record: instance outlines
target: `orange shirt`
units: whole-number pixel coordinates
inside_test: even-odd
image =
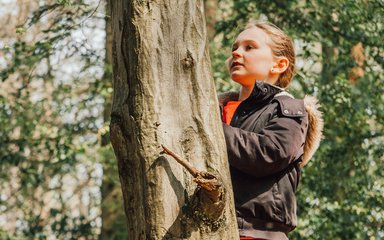
[[[241,102],[242,101],[230,101],[224,106],[223,111],[223,122],[224,122],[229,125],[234,114],[237,108]]]

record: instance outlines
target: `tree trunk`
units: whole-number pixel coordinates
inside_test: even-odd
[[[99,240],[122,240],[127,239],[126,221],[124,212],[122,211],[123,205],[123,199],[120,185],[115,177],[118,173],[117,166],[105,159],[103,159],[103,178],[101,188],[101,217],[102,223],[101,232],[99,236]],[[105,65],[103,79],[102,78],[104,89],[112,87],[112,72],[111,68],[112,64],[112,52],[113,38],[111,18],[110,2],[114,0],[105,0],[105,11],[106,15],[105,20],[106,41],[105,44]],[[103,117],[104,123],[108,123],[110,119],[112,99],[105,99]],[[106,147],[110,142],[109,133],[101,135],[101,146]]]
[[[114,81],[114,93],[111,118],[111,141],[117,158],[124,199],[125,211],[128,223],[129,239],[234,239],[238,237],[225,144],[213,80],[211,75],[203,7],[203,1],[163,1],[161,5],[151,1],[112,1],[112,23],[114,36],[113,51]],[[162,144],[176,152],[199,170],[212,173],[220,179],[225,192],[219,203],[208,200],[194,182],[192,176],[179,164],[173,159],[162,154]],[[219,214],[209,214],[206,210],[218,209]],[[221,203],[225,203],[223,212],[219,212]]]

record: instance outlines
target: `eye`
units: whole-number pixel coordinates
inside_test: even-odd
[[[254,49],[256,48],[252,45],[246,45],[245,49],[248,50]]]
[[[233,45],[232,48],[231,52],[232,50],[232,52],[236,50],[238,47],[235,45]]]

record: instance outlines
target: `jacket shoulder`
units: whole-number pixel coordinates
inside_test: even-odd
[[[306,112],[305,108],[304,101],[300,99],[296,99],[289,95],[282,95],[278,96],[275,96],[274,101],[278,103],[278,108],[280,109],[280,113],[284,116],[287,117],[300,118],[305,117],[307,113]]]
[[[308,119],[308,125],[304,147],[304,153],[302,158],[301,167],[304,167],[312,157],[317,150],[320,144],[323,134],[324,122],[322,113],[319,109],[320,105],[315,97],[311,96],[305,96],[303,100],[299,99],[295,99],[289,94],[283,91],[283,94],[277,94],[274,99],[278,104],[282,115],[288,117],[303,117],[307,115]]]

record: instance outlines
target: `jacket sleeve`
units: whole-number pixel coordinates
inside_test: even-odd
[[[235,168],[245,173],[258,177],[262,177],[276,173],[284,169],[293,161],[303,153],[299,151],[303,148],[307,127],[307,115],[303,119],[284,117],[276,117],[270,120],[266,126],[259,132],[252,132],[233,127],[223,123],[223,128],[227,146],[227,151],[230,165]]]

